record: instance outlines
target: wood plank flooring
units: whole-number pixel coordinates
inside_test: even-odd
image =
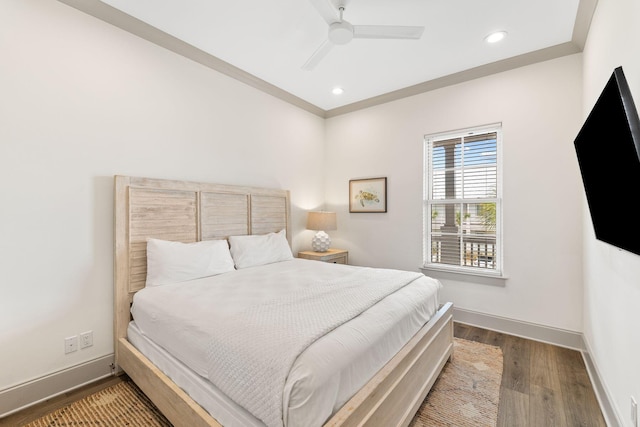
[[[504,359],[504,367],[501,387],[497,427],[607,427],[605,423],[580,353],[576,351],[483,329],[455,322],[454,336],[501,347]],[[15,427],[21,426],[85,396],[114,384],[123,379],[111,377],[93,384],[46,401],[0,420],[0,426]]]
[[[607,427],[596,398],[581,355],[578,351],[568,349],[458,323],[455,323],[454,336],[501,347],[504,362],[497,427],[554,427]]]

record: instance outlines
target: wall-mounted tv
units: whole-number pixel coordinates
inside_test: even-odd
[[[614,71],[574,141],[590,214],[597,239],[633,253],[640,255],[640,212],[636,206],[638,187],[640,183],[640,120],[622,67],[618,67]]]

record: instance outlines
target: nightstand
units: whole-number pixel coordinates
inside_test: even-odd
[[[341,264],[348,264],[348,251],[340,249],[329,249],[325,252],[305,251],[298,252],[298,258],[314,260],[325,262]]]

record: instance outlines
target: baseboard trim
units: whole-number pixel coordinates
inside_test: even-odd
[[[454,321],[508,334],[551,344],[580,351],[584,351],[584,343],[582,333],[516,320],[487,314],[458,308],[454,308]]]
[[[590,355],[591,351],[587,341],[584,339],[584,345],[585,349],[582,353],[586,368],[593,387],[607,426],[623,426],[621,419],[615,410],[606,388],[600,378],[598,369]]]
[[[4,390],[0,391],[0,418],[4,417],[50,398],[54,397],[111,375],[114,361],[114,355],[110,354],[105,356],[35,379]]]

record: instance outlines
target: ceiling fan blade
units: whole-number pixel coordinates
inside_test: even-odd
[[[354,25],[354,38],[383,39],[420,39],[424,31],[424,27],[418,26],[395,26],[373,25]]]
[[[329,0],[310,0],[311,3],[325,21],[329,25],[335,22],[339,21],[339,15],[338,11]]]
[[[313,70],[322,59],[327,55],[334,45],[329,40],[325,40],[315,52],[311,56],[305,63],[302,67],[303,70],[309,71]]]

